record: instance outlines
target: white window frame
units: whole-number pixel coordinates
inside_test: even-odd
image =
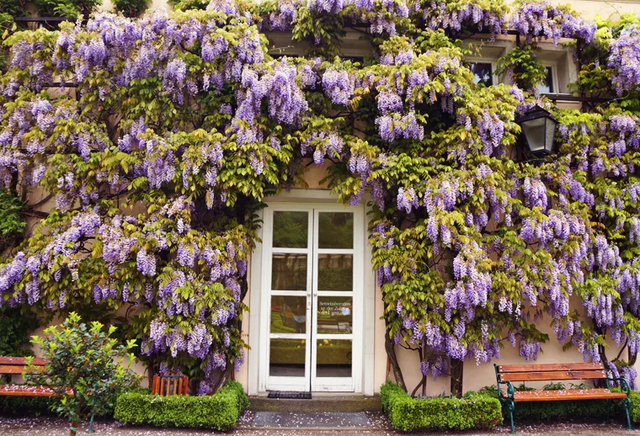
[[[558,62],[548,61],[542,60],[541,63],[543,67],[550,67],[552,74],[551,73],[553,91],[549,94],[560,94],[560,90],[558,76]]]
[[[490,58],[474,57],[465,57],[464,60],[469,63],[485,63],[491,65],[492,73],[492,87],[500,83],[500,79],[498,75],[496,75],[496,65],[497,59]]]
[[[367,243],[367,212],[364,199],[360,206],[346,208],[339,203],[334,195],[325,190],[311,190],[293,189],[267,201],[268,207],[281,210],[314,209],[321,211],[350,211],[354,213],[354,283],[353,304],[354,308],[352,350],[352,384],[347,391],[343,386],[344,380],[323,377],[320,383],[312,376],[312,388],[315,392],[356,393],[373,396],[374,390],[375,277],[371,265],[371,253]],[[269,364],[268,355],[268,324],[270,313],[268,293],[271,284],[266,282],[268,265],[264,258],[270,258],[271,250],[267,248],[267,239],[271,241],[272,224],[268,223],[268,209],[263,209],[260,213],[264,223],[258,234],[259,240],[250,261],[250,281],[249,346],[248,361],[249,373],[247,390],[250,395],[263,395],[267,393]],[[312,337],[311,352],[316,353],[316,338]],[[305,366],[315,372],[314,366],[307,362]],[[291,386],[291,390],[298,390],[299,386]]]
[[[543,66],[552,68],[552,75],[554,90],[553,95],[568,95],[572,93],[568,85],[577,79],[578,72],[576,63],[570,51],[561,43],[555,45],[551,42],[543,42],[538,43],[536,51],[536,55]]]

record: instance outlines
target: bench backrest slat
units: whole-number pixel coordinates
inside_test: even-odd
[[[543,381],[566,380],[579,380],[602,379],[606,378],[606,373],[602,370],[594,370],[590,371],[564,371],[517,373],[506,373],[500,374],[500,381]]]
[[[566,363],[562,364],[541,364],[519,365],[497,365],[496,370],[499,381],[521,382],[530,381],[546,381],[579,380],[603,379],[607,378],[606,372],[602,363]]]
[[[510,365],[498,365],[498,372],[501,373],[535,372],[543,372],[566,371],[570,370],[575,371],[604,370],[604,367],[602,363],[563,363],[559,364],[532,364]]]
[[[26,359],[23,357],[0,357],[0,365],[19,365],[26,366]],[[47,360],[40,358],[32,358],[32,365],[41,366],[45,365],[49,362]]]

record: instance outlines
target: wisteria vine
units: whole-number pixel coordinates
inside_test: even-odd
[[[343,202],[357,206],[370,196],[374,204],[370,240],[377,277],[384,301],[389,355],[397,382],[405,383],[393,348],[402,345],[418,350],[423,378],[448,374],[452,365],[468,359],[480,365],[498,358],[505,343],[517,348],[522,358],[534,361],[548,337],[535,326],[541,319],[550,320],[558,341],[576,346],[588,360],[606,361],[611,372],[624,374],[635,384],[634,364],[640,343],[640,208],[640,183],[637,176],[640,121],[637,114],[611,105],[592,113],[556,109],[513,85],[478,86],[454,38],[481,31],[494,37],[512,28],[529,40],[576,38],[610,60],[610,88],[620,95],[638,92],[636,28],[630,26],[605,42],[596,38],[595,24],[580,19],[565,8],[539,3],[520,4],[511,16],[502,2],[318,1],[282,0],[250,7],[227,0],[213,0],[206,9],[151,15],[135,20],[107,14],[96,15],[85,24],[63,23],[58,31],[20,31],[8,39],[12,55],[8,71],[0,79],[0,179],[8,188],[51,193],[56,203],[24,243],[9,254],[0,270],[0,304],[27,304],[60,311],[83,304],[134,310],[127,334],[142,338],[139,353],[163,371],[186,367],[197,368],[200,394],[212,393],[242,363],[244,350],[240,321],[246,309],[247,265],[256,236],[253,215],[267,194],[295,185],[307,162],[329,166],[330,185]],[[376,60],[360,64],[334,57],[271,58],[263,32],[296,28],[323,17],[369,24],[376,52]],[[554,110],[559,122],[559,154],[536,165],[513,156],[520,130],[516,117],[537,103]],[[52,93],[45,86],[54,79],[78,85],[71,91]],[[607,341],[628,348],[628,360],[608,355]]]

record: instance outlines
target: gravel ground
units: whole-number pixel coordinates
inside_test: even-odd
[[[402,434],[389,430],[383,418],[377,414],[369,414],[369,420],[374,428],[368,429],[349,428],[316,430],[309,429],[261,428],[251,427],[251,414],[247,413],[243,418],[238,429],[228,434],[236,436],[394,436]],[[629,432],[618,422],[602,424],[566,423],[542,425],[522,425],[516,428],[518,436],[629,436]],[[0,436],[8,436],[34,434],[38,436],[68,436],[68,422],[60,419],[46,418],[0,418]],[[95,422],[96,436],[106,435],[111,436],[169,436],[202,435],[215,433],[207,430],[169,429],[148,428],[140,427],[125,427],[114,421]],[[500,427],[490,432],[421,433],[419,435],[432,436],[443,436],[447,435],[462,436],[507,436],[509,427]],[[88,423],[83,423],[78,434],[83,435],[88,427]]]

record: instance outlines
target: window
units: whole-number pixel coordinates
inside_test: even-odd
[[[474,74],[474,83],[481,84],[485,86],[489,86],[493,85],[493,69],[491,63],[473,62],[468,65],[470,69]]]
[[[543,94],[546,93],[555,93],[554,80],[553,67],[549,66],[545,66],[545,80],[543,84],[538,85],[538,91]]]

